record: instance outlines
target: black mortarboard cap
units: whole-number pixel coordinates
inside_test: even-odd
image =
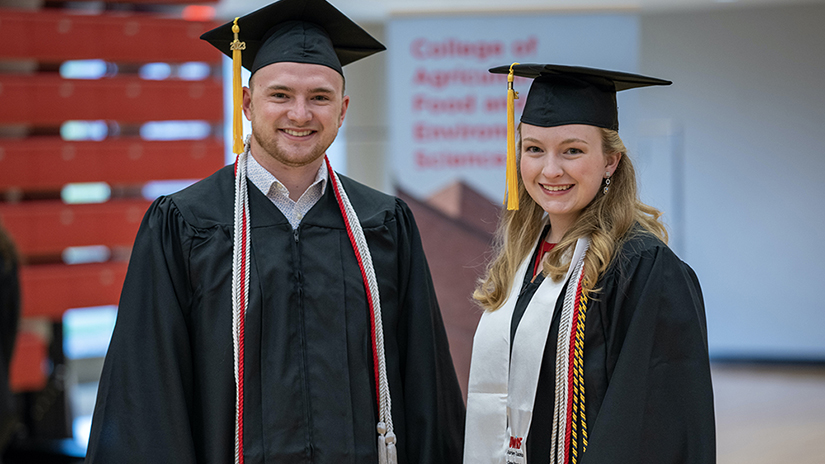
[[[656,85],[671,85],[670,81],[629,73],[584,67],[547,64],[518,64],[512,66],[515,76],[534,79],[529,91],[520,122],[536,126],[549,127],[570,124],[585,124],[609,129],[618,130],[618,111],[616,99],[616,92],[628,89]],[[501,66],[490,69],[491,73],[509,74],[510,66]]]
[[[281,0],[238,18],[237,23],[240,29],[238,39],[246,44],[243,52],[242,65],[253,73],[265,66],[279,62],[294,62],[325,65],[343,74],[342,66],[386,49],[381,43],[325,0]],[[235,37],[232,30],[233,21],[202,34],[201,39],[206,40],[228,56],[232,56],[230,45]]]
[[[243,153],[242,100],[241,67],[246,68],[253,74],[262,67],[279,62],[291,62],[324,65],[343,75],[343,66],[386,49],[383,45],[325,0],[280,0],[203,34],[200,38],[207,41],[233,60],[233,153]]]
[[[505,203],[508,210],[518,210],[517,175],[514,126],[514,99],[518,98],[513,86],[514,75],[533,79],[522,114],[521,123],[542,127],[551,127],[572,124],[584,124],[618,131],[618,110],[616,98],[616,91],[654,85],[671,85],[670,81],[634,74],[586,67],[544,64],[524,64],[514,63],[509,66],[501,66],[489,69],[491,73],[508,74],[508,83],[506,189]]]

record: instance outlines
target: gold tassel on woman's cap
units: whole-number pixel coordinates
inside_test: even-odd
[[[241,58],[241,51],[245,50],[246,46],[245,42],[240,42],[238,37],[240,29],[238,25],[238,19],[236,16],[232,28],[234,35],[234,41],[229,45],[232,52],[233,80],[233,153],[238,154],[244,152],[242,114],[242,96],[241,69],[242,65]]]
[[[506,197],[505,201],[508,210],[519,210],[517,182],[517,174],[515,145],[514,100],[518,98],[518,93],[513,88],[514,74],[513,66],[520,64],[514,62],[510,67],[508,79],[507,118],[507,153],[506,176]]]

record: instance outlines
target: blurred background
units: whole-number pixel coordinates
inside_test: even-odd
[[[621,134],[637,167],[643,200],[664,211],[674,251],[698,273],[705,299],[716,404],[719,463],[825,463],[825,303],[820,295],[825,279],[825,157],[820,136],[825,125],[825,1],[763,0],[511,0],[505,5],[489,0],[331,0],[334,4],[388,46],[388,51],[345,68],[351,104],[344,126],[329,152],[333,168],[361,182],[403,198],[414,210],[433,274],[460,382],[466,391],[472,336],[480,314],[469,297],[486,261],[504,186],[506,82],[486,69],[516,61],[590,66],[646,74],[674,81],[673,86],[623,92],[619,96]],[[208,175],[233,159],[228,149],[228,60],[197,37],[216,25],[265,5],[265,1],[110,0],[88,1],[0,0],[0,169],[0,223],[16,244],[19,260],[20,318],[4,318],[0,338],[16,332],[13,354],[1,338],[0,368],[8,369],[12,399],[8,412],[0,406],[0,448],[3,462],[79,462],[84,454],[100,371],[117,310],[117,303],[136,230],[151,201]],[[527,93],[530,82],[517,78],[516,90]]]

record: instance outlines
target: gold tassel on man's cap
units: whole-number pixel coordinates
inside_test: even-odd
[[[229,45],[232,52],[233,80],[233,119],[232,123],[233,131],[233,152],[238,155],[244,151],[242,114],[242,102],[243,96],[242,92],[241,71],[242,64],[241,57],[241,51],[246,48],[245,42],[240,42],[238,37],[240,29],[237,23],[239,18],[236,17],[231,30],[234,34],[234,41]]]
[[[518,93],[513,88],[514,74],[513,66],[520,64],[514,62],[510,67],[508,78],[507,119],[507,150],[506,173],[506,197],[505,201],[508,210],[519,210],[517,179],[517,173],[515,145],[514,100],[518,98]]]

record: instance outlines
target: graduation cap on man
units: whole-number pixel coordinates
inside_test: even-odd
[[[518,209],[517,182],[516,173],[513,101],[518,95],[513,88],[514,75],[533,79],[525,104],[521,119],[522,123],[543,127],[552,127],[570,124],[584,124],[618,131],[618,110],[616,93],[623,90],[656,85],[671,85],[671,81],[635,74],[587,67],[550,64],[524,64],[514,63],[509,66],[501,66],[489,69],[491,73],[508,74],[508,112],[507,205],[508,209]]]
[[[237,154],[235,178],[235,226],[233,256],[233,338],[235,352],[236,404],[236,462],[243,462],[243,362],[243,337],[249,282],[249,233],[250,227],[246,173],[246,154],[242,138],[242,98],[241,67],[245,67],[253,74],[261,68],[275,63],[286,62],[324,65],[343,75],[343,66],[386,49],[383,45],[325,0],[280,0],[203,34],[200,38],[207,41],[233,60],[233,151]],[[364,234],[357,216],[337,176],[327,161],[327,171],[353,247],[360,265],[373,321],[372,333],[379,421],[377,425],[379,461],[390,464],[398,462],[391,413],[391,403],[385,364],[378,285]]]
[[[201,37],[233,60],[233,86],[234,104],[233,127],[234,146],[233,151],[237,154],[243,151],[241,117],[242,85],[240,81],[240,71],[241,65],[253,74],[262,67],[279,62],[292,62],[325,65],[343,75],[343,66],[386,49],[383,45],[332,5],[324,0],[280,0],[205,33]]]

